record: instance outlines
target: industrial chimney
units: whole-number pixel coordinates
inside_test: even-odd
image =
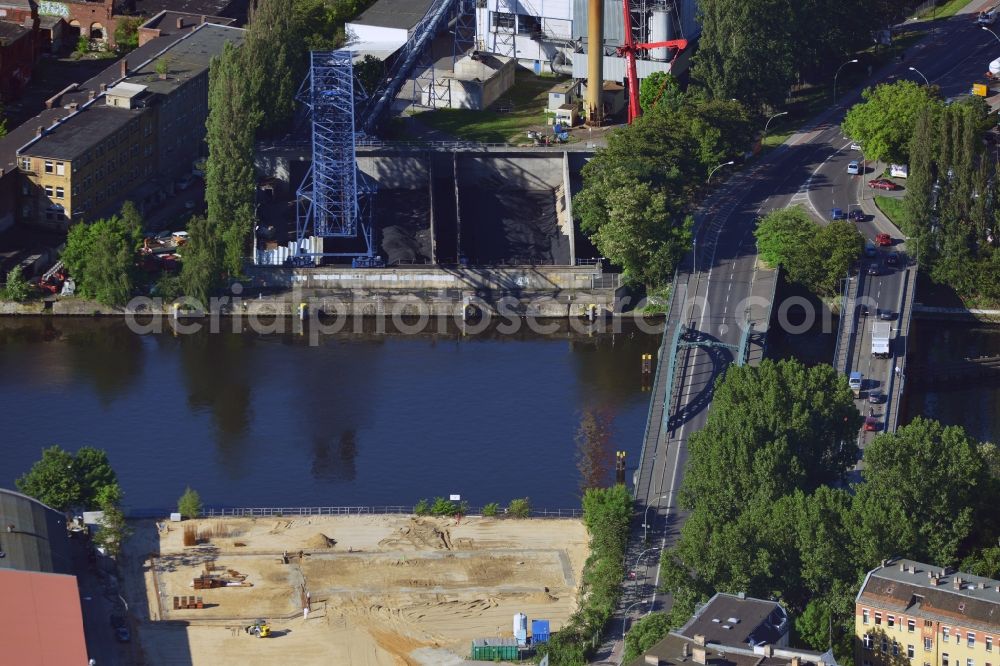
[[[587,123],[591,126],[599,126],[603,124],[603,109],[602,104],[603,82],[603,43],[604,31],[603,27],[604,9],[604,0],[588,0],[588,73],[587,96],[586,102],[587,108]]]

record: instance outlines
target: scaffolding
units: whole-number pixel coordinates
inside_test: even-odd
[[[359,258],[362,264],[374,261],[374,243],[371,211],[375,191],[374,182],[362,178],[360,188],[355,153],[355,92],[352,53],[346,50],[328,52],[311,52],[309,72],[296,98],[306,105],[312,114],[311,125],[312,164],[297,192],[296,243],[291,263],[298,265],[313,263],[318,256],[349,256]],[[360,233],[365,243],[366,251],[327,253],[308,238],[356,238]]]

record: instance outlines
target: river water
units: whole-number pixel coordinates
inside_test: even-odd
[[[428,325],[435,332],[412,335],[381,334],[370,321],[350,323],[341,334],[323,336],[312,346],[304,335],[251,333],[135,334],[119,319],[24,318],[0,320],[0,402],[3,406],[0,466],[0,487],[7,487],[39,457],[41,448],[57,443],[70,451],[87,444],[107,450],[132,511],[170,510],[187,484],[198,490],[207,505],[275,507],[279,506],[412,505],[418,498],[459,494],[474,506],[528,495],[537,508],[577,508],[583,482],[606,483],[613,478],[614,450],[627,450],[630,469],[637,465],[648,405],[641,368],[642,353],[655,353],[660,338],[622,323],[620,333],[577,333],[563,321],[552,334],[538,334],[522,326],[520,333],[503,335],[494,328],[467,336],[453,323]]]
[[[619,332],[578,333],[561,321],[551,333],[536,333],[524,326],[515,334],[503,334],[494,326],[468,335],[452,322],[410,335],[376,328],[372,320],[352,320],[340,334],[321,336],[313,346],[305,334],[244,332],[135,334],[119,319],[0,318],[0,433],[0,487],[9,487],[52,443],[73,450],[86,444],[106,449],[123,485],[130,510],[169,510],[187,484],[199,490],[208,505],[256,506],[412,505],[418,498],[458,494],[475,506],[527,495],[538,508],[578,508],[581,486],[613,480],[614,451],[626,450],[629,472],[637,466],[649,399],[640,356],[657,352],[659,336],[622,322]],[[918,413],[964,427],[979,440],[1000,441],[1000,388],[979,386],[948,391],[907,393],[903,421]],[[1000,353],[1000,328],[915,320],[911,353],[936,359]],[[827,362],[832,353],[832,335],[775,336],[768,342],[771,356],[795,356],[808,363]]]

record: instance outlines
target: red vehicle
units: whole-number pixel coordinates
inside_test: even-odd
[[[899,186],[891,180],[883,178],[879,178],[868,181],[868,187],[875,189],[879,189],[889,191],[893,191],[899,188]]]
[[[869,416],[865,418],[864,431],[869,432],[875,432],[878,428],[878,423],[877,419],[873,416]]]
[[[876,244],[881,247],[886,247],[892,245],[892,240],[889,234],[883,233],[879,233],[876,237]]]

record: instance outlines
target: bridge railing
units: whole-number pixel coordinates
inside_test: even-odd
[[[652,395],[650,399],[639,462],[637,468],[641,473],[646,451],[646,447],[649,437],[650,426],[653,420],[653,412],[656,402],[656,396],[659,385],[659,381],[663,358],[665,353],[669,353],[666,348],[669,331],[668,323],[675,304],[675,300],[678,289],[678,278],[679,270],[675,270],[670,297],[666,313],[665,324],[658,352],[652,387]],[[671,396],[664,396],[664,410],[666,410]],[[633,498],[637,498],[638,484],[634,484],[633,493]]]

